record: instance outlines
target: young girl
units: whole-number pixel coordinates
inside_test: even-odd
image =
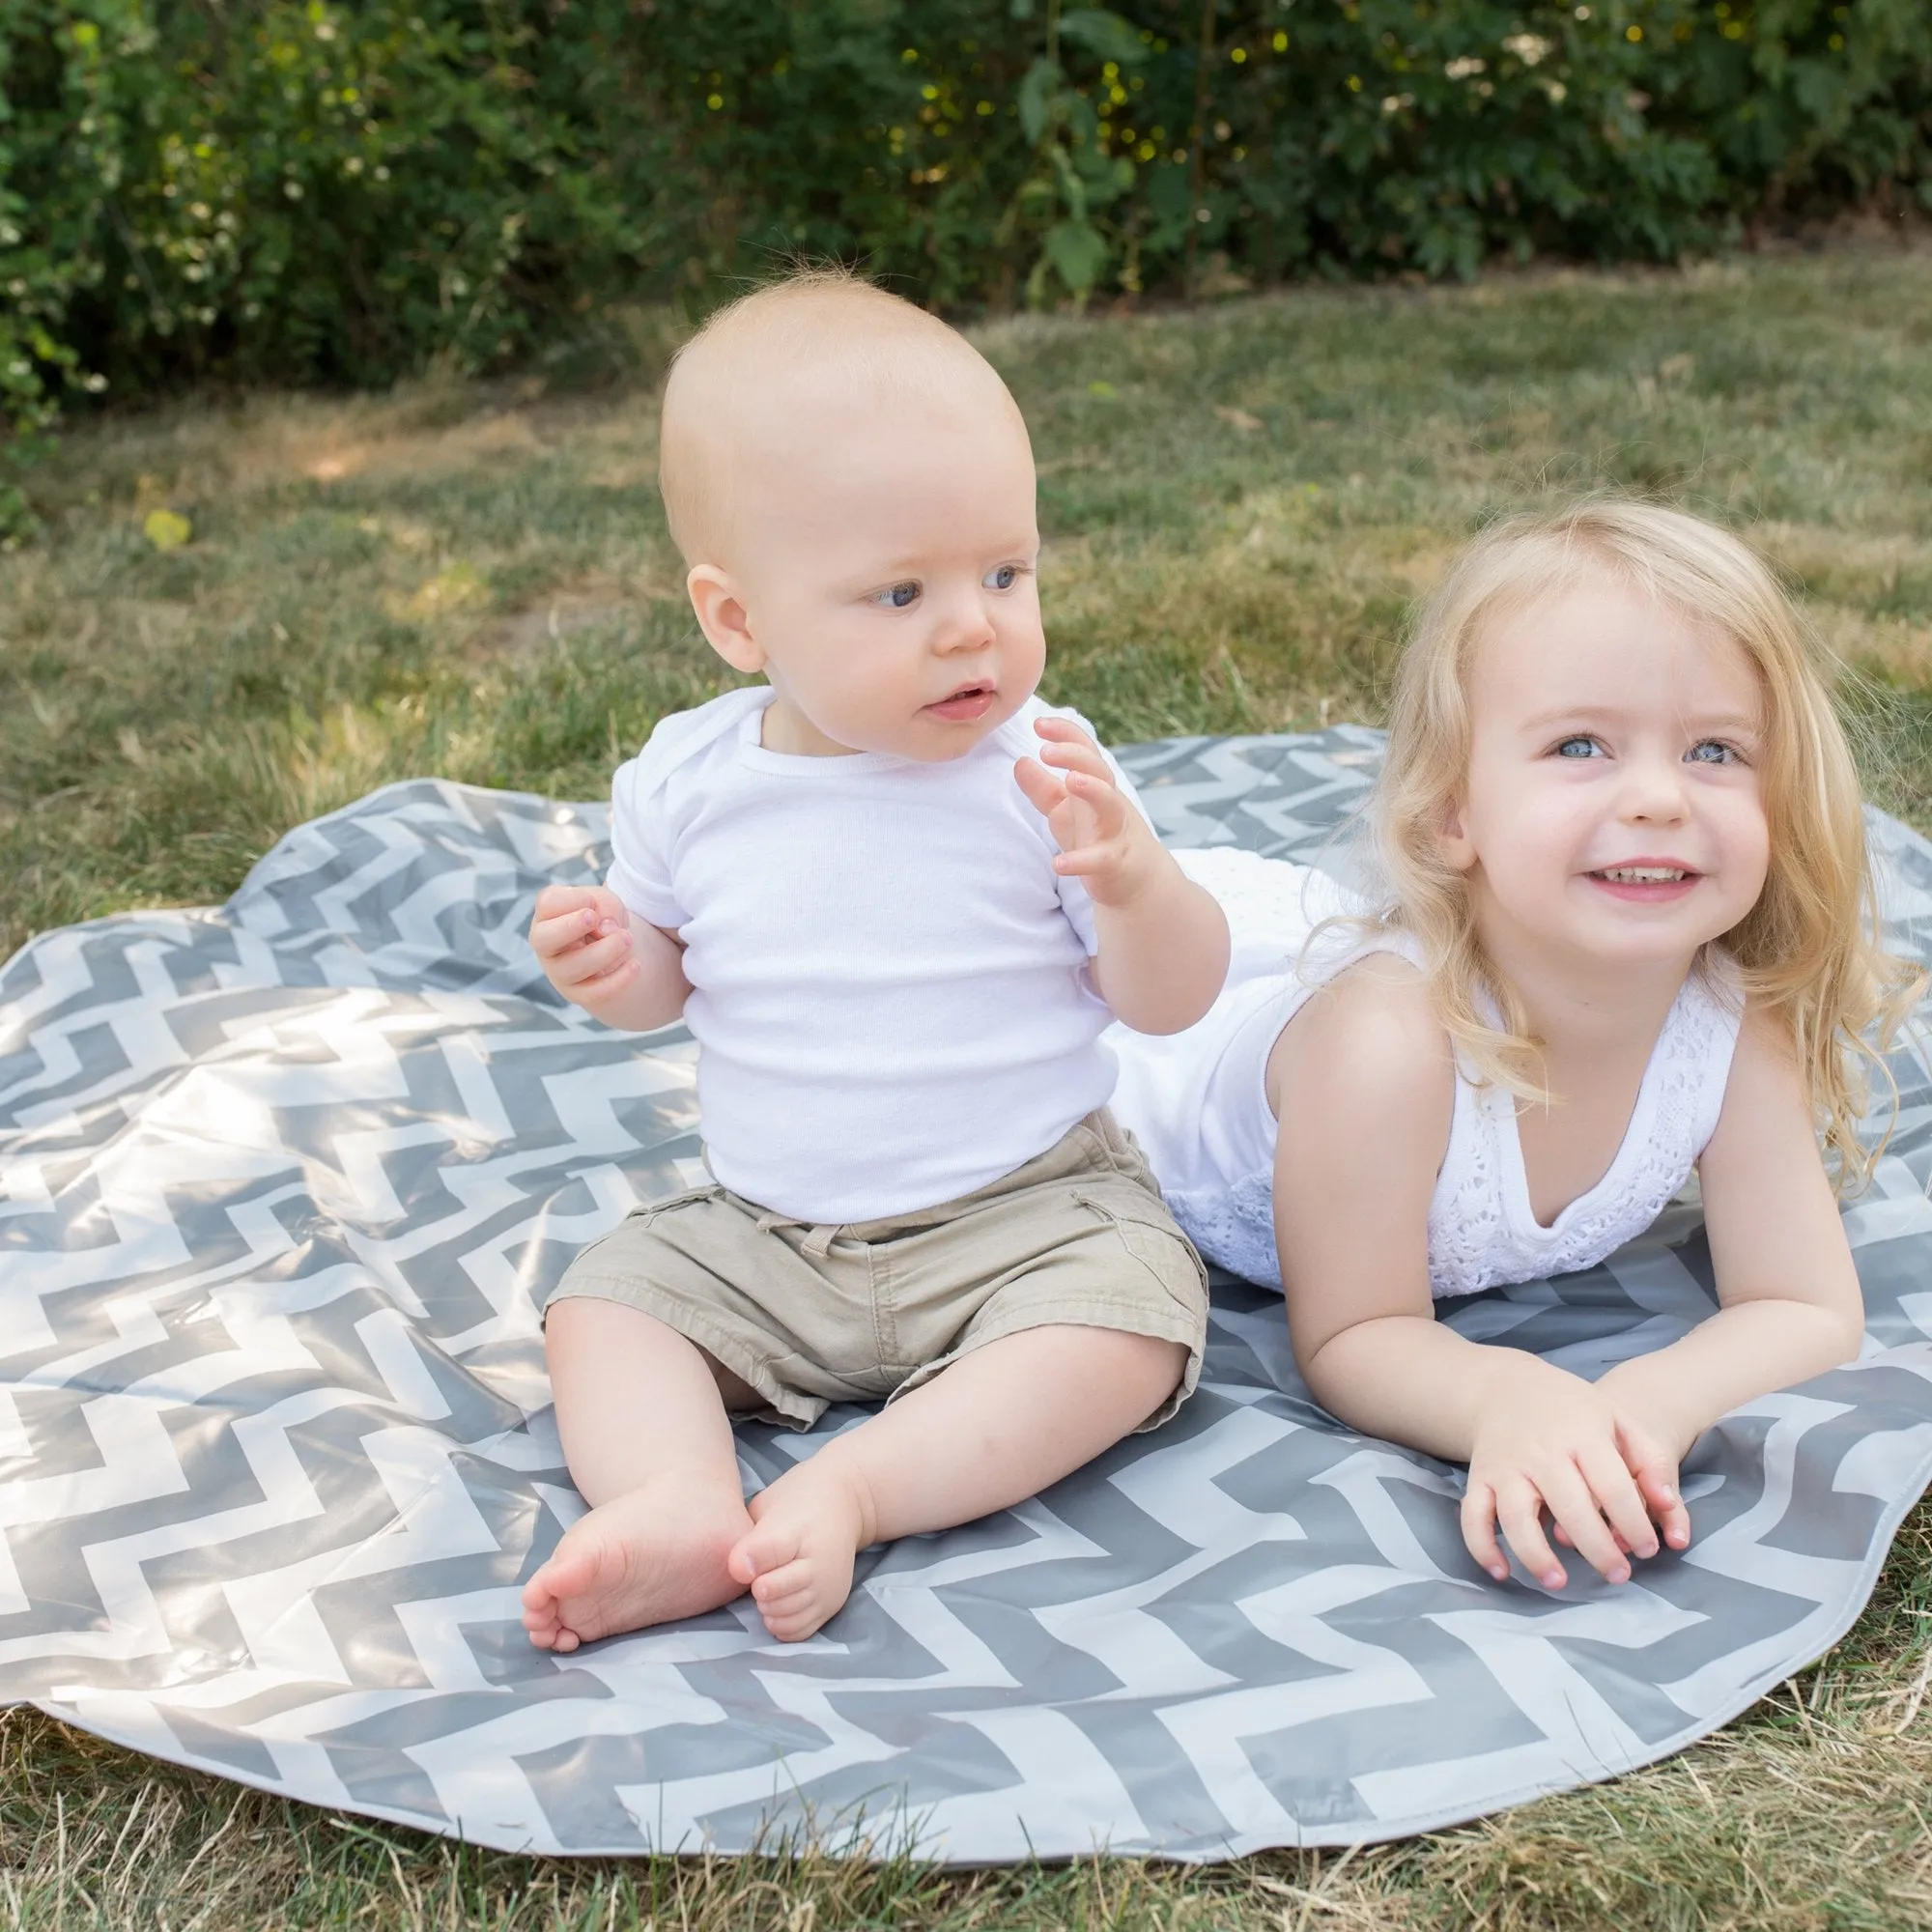
[[[1470,1466],[1462,1524],[1469,1551],[1498,1580],[1509,1573],[1496,1532],[1546,1588],[1568,1580],[1543,1521],[1614,1583],[1630,1577],[1630,1558],[1690,1542],[1677,1466],[1700,1433],[1728,1408],[1852,1359],[1861,1340],[1861,1298],[1818,1137],[1846,1183],[1861,1181],[1861,1035],[1899,1019],[1924,981],[1878,948],[1855,768],[1802,624],[1765,564],[1732,537],[1685,514],[1639,504],[1603,503],[1495,526],[1467,549],[1423,614],[1400,671],[1372,822],[1380,901],[1365,914],[1316,873],[1242,854],[1187,854],[1188,870],[1225,899],[1236,951],[1227,988],[1205,1021],[1166,1040],[1119,1035],[1118,1115],[1143,1140],[1178,1218],[1207,1256],[1250,1278],[1283,1285],[1296,1361],[1316,1397],[1350,1426]],[[1435,1299],[1592,1265],[1648,1226],[1697,1169],[1721,1310],[1673,1346],[1618,1365],[1593,1384],[1520,1350],[1471,1343],[1432,1319]]]

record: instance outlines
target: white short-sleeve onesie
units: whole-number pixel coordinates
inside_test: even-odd
[[[1034,719],[1058,713],[1036,699],[960,758],[935,764],[872,753],[819,757],[774,753],[760,744],[762,715],[774,693],[763,687],[732,692],[665,721],[613,780],[611,889],[635,914],[681,938],[692,989],[684,1016],[699,1048],[697,1085],[707,1162],[723,1185],[787,1217],[827,1225],[857,1222],[930,1208],[988,1183],[1045,1151],[1112,1094],[1115,1061],[1099,1037],[1111,1018],[1085,970],[1096,944],[1092,902],[1081,884],[1054,873],[1055,839],[1014,781],[1014,761],[1038,750]]]

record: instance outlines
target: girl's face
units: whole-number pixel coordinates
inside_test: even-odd
[[[1740,645],[1606,579],[1583,582],[1503,617],[1476,645],[1470,671],[1471,749],[1466,789],[1451,811],[1442,845],[1447,860],[1468,877],[1479,934],[1498,964],[1534,955],[1555,963],[1687,970],[1698,948],[1734,927],[1755,904],[1767,876],[1769,839],[1758,767],[1763,735],[1758,682]]]

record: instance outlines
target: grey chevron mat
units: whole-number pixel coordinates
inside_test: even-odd
[[[1874,1189],[1847,1212],[1871,1314],[1864,1359],[1727,1418],[1686,1465],[1696,1540],[1622,1589],[1491,1584],[1461,1548],[1456,1470],[1347,1432],[1313,1405],[1295,1376],[1277,1301],[1221,1283],[1202,1392],[1177,1419],[1007,1516],[867,1553],[850,1606],[808,1645],[777,1646],[745,1605],[555,1660],[526,1646],[517,1590],[578,1511],[549,1409],[535,1311],[575,1247],[698,1170],[691,1044],[681,1033],[618,1037],[556,1003],[522,940],[538,886],[602,871],[604,810],[425,781],[395,785],[286,838],[222,910],[120,916],[37,939],[0,976],[0,1693],[144,1751],[302,1799],[508,1848],[570,1854],[770,1847],[785,1836],[975,1862],[1115,1851],[1186,1859],[1396,1837],[1630,1769],[1705,1735],[1840,1636],[1867,1598],[1893,1528],[1932,1475],[1932,1079],[1902,1055],[1903,1120]],[[1379,739],[1345,727],[1313,737],[1162,742],[1124,754],[1166,838],[1319,857],[1373,775]],[[1459,1303],[1454,1323],[1590,1373],[1674,1337],[1710,1309],[1710,1263],[1690,1206],[1602,1269]],[[1878,818],[1897,942],[1932,956],[1932,845]],[[742,1431],[747,1485],[762,1484],[855,1417],[845,1410],[813,1435]]]

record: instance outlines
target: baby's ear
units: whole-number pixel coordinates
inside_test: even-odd
[[[717,565],[701,564],[692,567],[687,576],[687,589],[697,620],[710,644],[726,663],[746,674],[756,674],[764,669],[767,656],[751,632],[749,613],[729,575]]]

